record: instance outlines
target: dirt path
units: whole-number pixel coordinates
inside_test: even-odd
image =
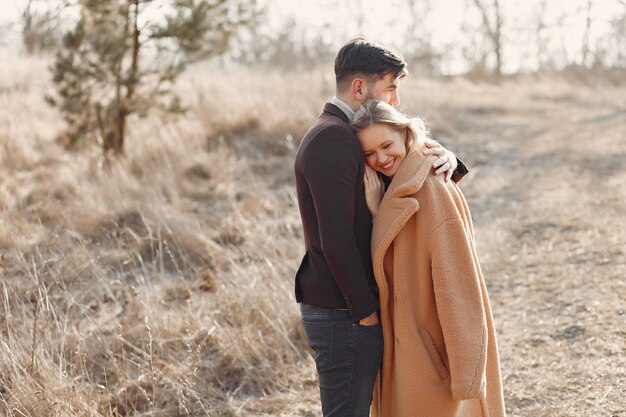
[[[502,94],[499,104],[487,109],[479,107],[468,110],[450,108],[451,122],[460,131],[465,130],[460,148],[469,150],[467,160],[473,172],[463,184],[476,224],[477,239],[497,323],[507,408],[511,416],[625,416],[624,391],[626,384],[625,350],[626,250],[626,163],[626,103],[616,94],[595,95],[584,89],[575,95],[561,97],[556,93],[541,95],[518,91],[493,91],[494,95]]]
[[[460,155],[471,169],[471,174],[461,183],[474,217],[477,242],[497,326],[507,412],[510,417],[543,416],[625,416],[626,354],[626,191],[626,93],[624,89],[580,87],[554,81],[510,83],[501,86],[477,85],[459,79],[449,83],[409,80],[403,87],[405,108],[426,116],[435,136]],[[280,415],[320,416],[315,382],[310,369],[304,371],[309,389],[299,394],[299,401],[283,408]]]
[[[553,82],[509,84],[501,86],[475,85],[462,81],[447,83],[407,81],[404,107],[426,116],[435,136],[460,155],[471,169],[471,174],[461,183],[474,217],[479,252],[489,291],[497,327],[507,411],[509,416],[602,416],[625,417],[626,360],[626,164],[626,106],[624,89],[577,87]],[[315,383],[310,381],[311,389],[302,394],[297,409],[289,408],[293,415],[319,415]]]

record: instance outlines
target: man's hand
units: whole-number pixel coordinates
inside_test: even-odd
[[[424,155],[435,155],[439,157],[433,164],[433,168],[436,168],[435,174],[437,175],[445,173],[445,180],[446,182],[450,180],[457,166],[457,160],[455,155],[451,152],[447,150],[437,142],[429,139],[425,141],[425,145],[428,149],[424,150]]]
[[[375,310],[373,313],[359,321],[359,324],[365,326],[370,326],[377,325],[379,322],[378,314]]]

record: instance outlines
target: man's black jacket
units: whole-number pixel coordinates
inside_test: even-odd
[[[297,150],[294,168],[298,201],[303,227],[306,253],[296,274],[295,291],[297,301],[321,307],[349,309],[354,322],[366,317],[378,309],[378,291],[372,268],[370,246],[372,219],[366,204],[363,180],[365,166],[363,153],[358,140],[350,128],[347,116],[335,105],[327,103],[323,112],[305,135]],[[452,179],[458,181],[468,171],[459,160],[459,166]]]

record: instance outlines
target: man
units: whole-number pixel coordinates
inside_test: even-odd
[[[342,47],[335,59],[336,94],[304,137],[298,149],[294,166],[299,207],[303,225],[306,253],[296,274],[296,299],[301,305],[302,321],[309,344],[316,352],[315,360],[318,373],[323,414],[327,417],[369,417],[373,387],[382,356],[383,340],[378,315],[378,291],[372,269],[370,246],[372,218],[366,204],[363,179],[365,166],[362,150],[349,124],[359,106],[371,99],[383,100],[392,105],[399,105],[399,81],[408,73],[402,57],[386,48],[362,38],[355,38]],[[425,153],[439,155],[435,165],[438,174],[445,173],[447,179],[459,180],[467,171],[452,154],[433,141]]]

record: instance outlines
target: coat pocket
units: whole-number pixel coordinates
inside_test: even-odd
[[[430,353],[428,339],[422,336],[418,328],[412,325],[400,326],[409,331],[405,335],[410,337],[403,337],[402,333],[396,332],[395,348],[396,364],[396,370],[399,379],[406,382],[412,380],[411,376],[419,378],[419,382],[415,381],[421,384],[425,382],[423,378],[430,380],[432,384],[440,385],[444,380],[443,375],[439,370],[432,358]],[[406,375],[406,379],[401,375]]]
[[[439,376],[442,381],[449,377],[449,371],[446,367],[442,358],[440,352],[435,343],[433,338],[427,330],[422,328],[418,332],[421,339],[433,365]]]

